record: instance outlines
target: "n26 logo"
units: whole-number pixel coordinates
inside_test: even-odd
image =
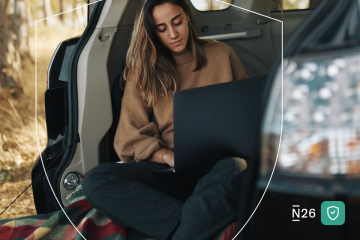
[[[307,217],[314,218],[316,216],[315,211],[313,208],[309,210],[305,208],[300,208],[300,205],[292,205],[292,221],[300,221],[300,219],[305,218],[309,218]]]

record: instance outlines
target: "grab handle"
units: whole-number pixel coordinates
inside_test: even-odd
[[[223,34],[216,35],[202,36],[199,38],[207,40],[209,39],[221,41],[226,40],[239,39],[246,39],[260,37],[261,35],[261,29],[251,29],[247,30],[235,33]]]

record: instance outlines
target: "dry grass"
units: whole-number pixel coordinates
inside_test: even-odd
[[[0,174],[8,178],[2,180],[0,175],[0,213],[31,183],[31,173],[32,167],[39,154],[39,150],[36,133],[35,110],[35,73],[34,50],[34,36],[33,30],[29,40],[30,48],[30,58],[22,58],[23,80],[22,78],[23,92],[19,97],[13,97],[10,91],[6,90],[1,90],[0,95],[0,169]],[[55,49],[60,42],[70,37],[76,36],[82,33],[84,29],[71,29],[61,26],[52,27],[38,26],[38,54],[37,69],[38,73],[37,86],[38,97],[37,102],[38,109],[37,114],[37,130],[39,141],[40,151],[45,148],[47,140],[45,116],[44,95],[46,88],[46,78],[48,65]],[[0,219],[10,219],[36,214],[31,186],[13,205],[0,216]]]

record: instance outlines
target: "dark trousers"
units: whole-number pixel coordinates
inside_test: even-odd
[[[195,171],[180,173],[155,173],[155,171],[168,168],[168,165],[150,162],[130,163],[107,163],[96,166],[87,173],[83,183],[83,193],[90,204],[104,215],[117,224],[137,230],[158,240],[164,240],[168,239],[179,240],[189,239],[196,240],[209,240],[236,220],[240,183],[240,169],[234,158],[229,157],[217,162],[209,171]]]

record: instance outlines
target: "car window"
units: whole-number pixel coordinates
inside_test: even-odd
[[[230,6],[229,4],[232,4],[234,0],[222,0],[222,1],[227,3],[218,2],[220,1],[214,0],[191,0],[192,5],[199,11],[212,11],[223,10],[229,8]]]
[[[322,0],[272,0],[272,11],[281,11],[281,6],[284,11],[289,10],[295,10],[312,9],[316,7],[320,2]]]

